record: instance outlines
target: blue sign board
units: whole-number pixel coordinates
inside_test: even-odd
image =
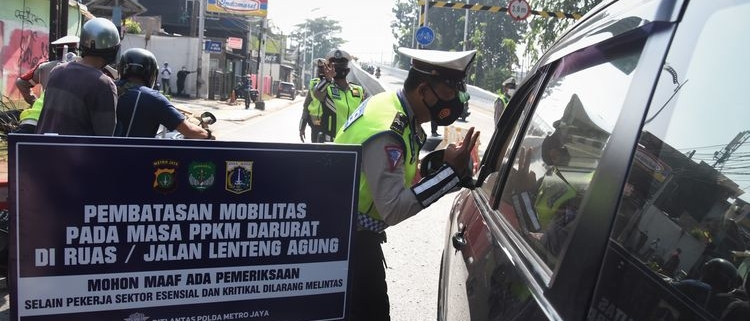
[[[434,32],[430,27],[426,26],[421,26],[423,27],[418,28],[415,34],[416,40],[418,44],[426,46],[431,44],[434,40],[435,37]]]
[[[361,147],[352,145],[312,145],[180,140],[30,135],[9,135],[12,222],[10,264],[11,320],[346,320],[348,311],[350,246],[356,210]]]
[[[204,51],[206,51],[212,53],[220,53],[223,51],[221,42],[206,40],[204,44]]]

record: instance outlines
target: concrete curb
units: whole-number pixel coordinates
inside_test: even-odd
[[[234,105],[229,105],[226,101],[199,99],[194,99],[172,98],[172,103],[178,108],[196,115],[208,111],[214,114],[218,120],[223,121],[238,122],[247,120],[261,115],[265,112],[271,111],[287,107],[298,100],[279,99],[273,98],[265,100],[265,110],[254,109],[255,104],[251,104],[249,109],[244,109],[244,103],[240,102]]]

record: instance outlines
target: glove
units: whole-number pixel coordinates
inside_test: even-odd
[[[300,138],[302,142],[305,142],[305,132],[306,131],[302,130],[300,132]]]

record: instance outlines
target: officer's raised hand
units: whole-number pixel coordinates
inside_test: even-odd
[[[462,142],[457,145],[452,143],[447,146],[443,157],[443,161],[451,166],[456,171],[459,177],[464,177],[472,173],[465,173],[469,167],[470,158],[470,154],[474,147],[479,136],[480,132],[474,132],[474,127],[470,127]]]

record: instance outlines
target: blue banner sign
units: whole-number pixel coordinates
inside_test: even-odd
[[[212,53],[220,53],[223,51],[222,47],[222,43],[217,41],[206,40],[204,44],[204,51],[206,51]]]
[[[10,135],[11,235],[10,274],[11,320],[345,320],[348,311],[350,247],[356,209],[361,147],[348,145],[316,145],[33,135]]]

